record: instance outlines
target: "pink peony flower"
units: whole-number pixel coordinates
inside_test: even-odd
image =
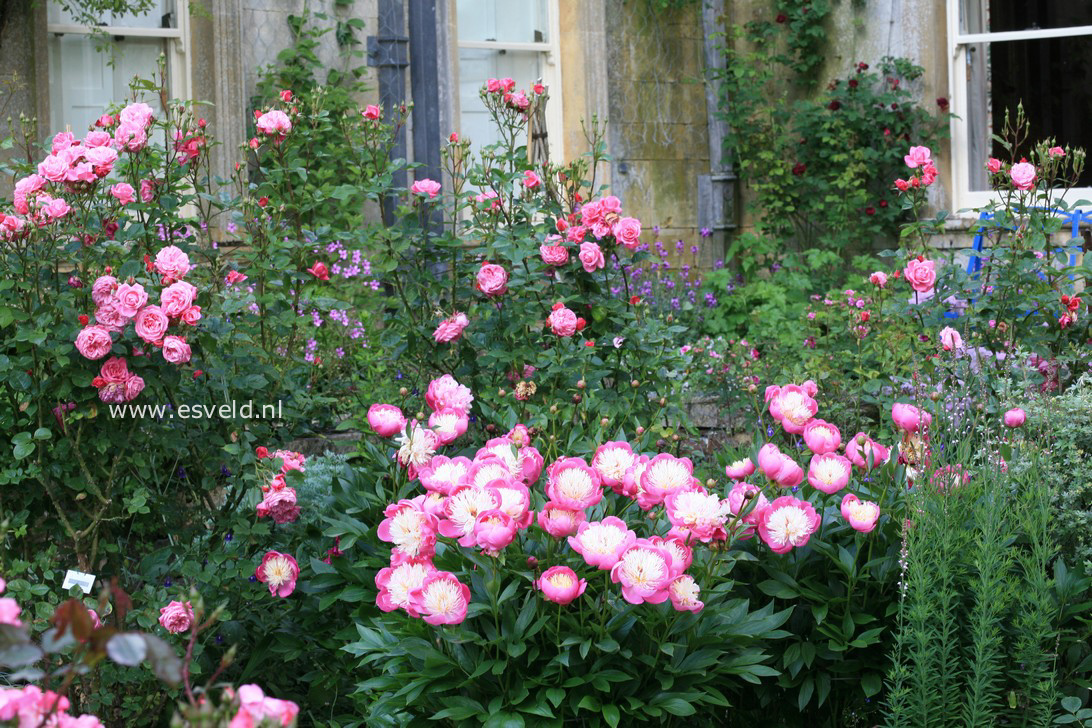
[[[843,516],[853,529],[863,533],[869,533],[875,528],[880,514],[879,506],[875,503],[870,501],[862,501],[852,493],[847,493],[843,498],[841,505],[841,512]]]
[[[1018,428],[1023,426],[1026,421],[1026,412],[1020,408],[1014,408],[1004,412],[1003,421],[1005,426],[1011,428]]]
[[[449,408],[457,409],[469,414],[474,398],[469,388],[459,384],[450,374],[446,374],[431,381],[425,393],[426,404],[434,411]]]
[[[656,604],[661,603],[669,598],[668,588],[672,580],[672,555],[668,550],[646,539],[638,539],[624,551],[611,569],[611,581],[621,584],[624,599],[631,604],[651,603]]]
[[[139,310],[147,304],[148,299],[148,295],[141,284],[130,284],[126,283],[118,285],[114,295],[117,304],[117,308],[125,318],[130,319],[136,316]]]
[[[493,489],[465,484],[461,484],[452,489],[444,505],[444,512],[438,526],[438,532],[445,537],[457,539],[460,546],[468,548],[475,546],[474,528],[478,515],[482,512],[500,508],[501,502],[499,494]]]
[[[904,270],[904,275],[911,288],[919,293],[927,293],[933,289],[936,279],[935,262],[920,257],[910,260]]]
[[[699,600],[700,588],[692,576],[685,574],[680,574],[671,581],[668,590],[670,599],[675,610],[697,612],[704,608],[704,603]]]
[[[189,362],[192,354],[191,349],[185,339],[177,336],[165,336],[163,340],[162,352],[165,360],[173,364],[183,364]]]
[[[738,481],[745,479],[755,472],[755,466],[749,457],[742,460],[738,460],[725,467],[726,475],[733,480]]]
[[[118,200],[122,205],[126,205],[135,201],[135,191],[133,187],[126,183],[117,183],[111,187],[110,194]]]
[[[465,619],[470,599],[470,589],[458,581],[454,574],[436,571],[430,574],[425,578],[421,586],[411,592],[411,599],[415,609],[422,614],[424,621],[429,624],[459,624]]]
[[[405,426],[395,442],[399,447],[395,456],[400,465],[408,468],[411,480],[416,477],[416,468],[427,463],[431,458],[439,444],[439,436],[433,431],[422,426],[415,420]]]
[[[434,340],[438,343],[444,343],[452,341],[459,338],[464,330],[469,324],[469,319],[464,313],[456,312],[453,315],[445,319],[438,325],[433,334]]]
[[[97,360],[109,354],[112,346],[112,341],[110,331],[101,325],[93,325],[83,328],[79,333],[75,341],[75,345],[80,354],[90,360]]]
[[[726,539],[725,523],[730,513],[728,504],[722,501],[718,495],[697,490],[671,492],[665,499],[665,511],[672,526],[669,535],[688,541],[693,538],[707,543],[715,539],[722,540]]]
[[[100,375],[105,382],[110,383],[124,383],[130,376],[125,358],[115,356],[105,361],[100,370]]]
[[[803,433],[805,427],[816,414],[818,409],[817,402],[804,386],[792,385],[782,386],[776,397],[771,401],[769,409],[771,416],[779,420],[784,430],[789,433],[799,435]]]
[[[547,569],[534,583],[535,587],[540,590],[545,598],[560,605],[567,605],[583,594],[587,585],[586,580],[579,578],[571,568],[559,565]]]
[[[429,415],[428,424],[438,436],[440,446],[452,443],[466,432],[469,422],[467,413],[461,409],[448,407],[437,410]]]
[[[806,545],[810,536],[818,530],[822,519],[809,502],[797,499],[791,496],[783,496],[774,500],[769,506],[762,510],[757,523],[757,528],[760,538],[776,553],[786,553],[793,548]]]
[[[893,405],[891,415],[895,424],[906,433],[914,433],[931,425],[932,417],[928,412],[924,411],[913,405],[902,403],[897,403]]]
[[[1011,180],[1016,188],[1020,190],[1029,190],[1034,188],[1036,183],[1037,172],[1034,165],[1026,162],[1021,162],[1013,165],[1009,172]]]
[[[625,522],[613,515],[598,521],[580,523],[575,536],[568,537],[568,543],[573,550],[581,554],[588,565],[604,570],[612,569],[618,562],[624,551],[634,544],[637,539],[635,532],[629,529]]]
[[[410,192],[415,195],[426,195],[431,199],[435,198],[441,190],[441,184],[433,180],[425,178],[425,179],[415,181],[411,186]]]
[[[418,477],[422,485],[427,491],[439,493],[446,496],[457,486],[464,483],[471,466],[471,462],[468,458],[461,456],[451,458],[441,455],[435,455],[428,463],[418,468]],[[387,408],[391,405],[379,405]]]
[[[612,234],[619,243],[631,251],[636,250],[640,242],[640,237],[642,230],[641,222],[635,218],[625,217],[617,221],[612,227]]]
[[[908,154],[904,156],[904,161],[909,168],[914,168],[923,167],[931,161],[931,151],[928,147],[920,146],[912,146]]]
[[[562,266],[568,264],[569,260],[569,250],[563,245],[557,245],[543,244],[539,249],[541,258],[545,264],[555,266]]]
[[[401,432],[406,425],[406,419],[399,408],[393,405],[375,403],[370,406],[367,415],[369,426],[382,437],[390,437]]]
[[[810,450],[817,455],[836,451],[841,443],[841,434],[837,427],[832,424],[820,419],[813,419],[805,426],[803,434],[805,443]]]
[[[407,561],[396,563],[392,560],[391,567],[380,570],[374,579],[379,591],[376,602],[378,607],[386,613],[399,608],[405,609],[412,618],[420,616],[413,602],[411,595],[413,591],[420,588],[428,576],[437,572],[432,563],[428,561],[421,562]]]
[[[289,554],[283,554],[276,551],[270,550],[264,556],[260,564],[255,571],[255,576],[259,582],[268,584],[271,595],[285,598],[291,595],[294,591],[299,574],[299,568],[295,558]]]
[[[487,296],[493,297],[501,295],[507,292],[508,273],[502,266],[485,262],[484,261],[476,276],[476,288]]]
[[[380,524],[377,530],[377,536],[383,541],[394,544],[391,556],[391,563],[396,564],[406,561],[416,561],[431,560],[435,553],[436,537],[439,523],[436,517],[420,508],[418,504],[408,500],[401,500],[396,503],[388,505],[384,511],[385,518]]]
[[[548,318],[551,331],[555,334],[562,337],[569,337],[576,333],[578,325],[578,318],[574,312],[563,306],[553,308]]]
[[[939,336],[942,346],[945,351],[959,351],[963,349],[963,341],[959,332],[950,327],[945,327],[940,331]]]
[[[807,476],[809,484],[826,494],[834,494],[848,485],[852,471],[852,464],[850,460],[833,452],[829,452],[825,454],[816,454],[811,459]]]
[[[165,607],[161,608],[159,622],[168,632],[176,634],[184,633],[192,627],[194,619],[193,605],[189,602],[172,601]]]
[[[572,457],[563,457],[552,464],[548,470],[548,480],[545,490],[548,499],[563,508],[574,510],[584,510],[599,503],[603,496],[599,474],[585,463],[584,459]]]
[[[165,282],[181,279],[192,269],[187,255],[180,249],[172,245],[163,248],[157,252],[154,262],[155,269],[166,278]]]
[[[508,546],[514,540],[518,527],[511,515],[502,509],[490,509],[479,513],[474,523],[473,534],[475,544],[487,552],[495,555]]]
[[[605,259],[599,244],[592,242],[582,242],[580,245],[580,250],[578,257],[582,264],[585,271],[591,273],[597,270],[605,267]]]
[[[555,503],[549,502],[538,512],[537,521],[539,526],[553,538],[558,539],[576,534],[581,524],[587,520],[584,511],[570,509],[559,506]]]
[[[845,450],[846,456],[855,466],[867,471],[885,462],[889,456],[888,448],[872,440],[864,432],[859,432],[847,442]]]
[[[742,539],[748,539],[752,537],[762,511],[769,505],[769,501],[757,486],[743,482],[736,482],[729,492],[726,499],[729,513],[737,517],[743,514],[740,520],[748,526],[738,536]]]
[[[640,479],[637,505],[645,511],[664,502],[671,493],[689,490],[697,490],[701,488],[699,481],[693,477],[693,464],[689,458],[677,458],[667,453],[660,453],[651,459],[645,467]]]
[[[617,493],[624,480],[626,472],[635,464],[636,458],[629,443],[621,441],[611,441],[601,445],[596,449],[591,462],[591,466],[599,476],[602,485],[613,488]]]

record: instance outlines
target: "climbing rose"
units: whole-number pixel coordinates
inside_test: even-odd
[[[81,330],[76,339],[75,344],[78,351],[87,359],[96,360],[106,356],[111,350],[112,342],[109,330],[100,325],[91,325]]]
[[[166,607],[161,608],[159,622],[168,632],[179,634],[188,631],[193,624],[194,616],[192,604],[188,602],[171,601]]]
[[[503,294],[507,292],[508,273],[502,266],[485,262],[484,261],[476,276],[476,288],[486,295],[491,297]]]

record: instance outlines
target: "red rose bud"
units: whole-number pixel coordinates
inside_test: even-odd
[[[576,328],[579,331],[583,330],[586,326],[586,320],[582,317],[577,317]]]
[[[112,273],[112,267],[110,266],[106,266],[105,269],[104,268],[106,274],[108,275]]]
[[[257,202],[258,206],[263,208],[267,206],[269,202],[269,198],[265,196],[261,196]]]
[[[557,302],[552,306],[551,310],[555,311],[558,310],[564,306],[565,305],[561,302]]]
[[[93,387],[97,389],[103,387],[106,383],[105,379],[100,376],[96,376],[98,377],[94,377],[91,383]]]
[[[268,449],[264,446],[260,446],[256,448],[255,453],[256,457],[260,459],[264,459],[269,457],[269,453]]]
[[[456,132],[452,132],[449,137],[449,141],[452,143],[457,143],[459,139],[458,135]]]
[[[585,346],[589,348],[591,348],[595,346],[595,344],[594,340],[587,340],[589,341],[585,341]]]
[[[290,102],[293,98],[293,94],[291,90],[284,89],[280,93],[280,97],[282,101],[286,102]]]
[[[78,319],[81,326],[87,326],[89,322],[89,318],[88,315],[79,315]]]
[[[641,302],[641,297],[637,295],[633,295],[629,300],[630,305],[635,305]]]
[[[195,380],[199,378],[203,373],[203,370],[198,369],[193,372],[193,377]]]

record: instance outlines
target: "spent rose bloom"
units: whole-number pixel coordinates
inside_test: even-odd
[[[179,634],[188,631],[192,625],[195,618],[191,602],[172,601],[165,607],[161,608],[159,622],[168,632]]]
[[[563,306],[553,309],[548,318],[548,322],[553,333],[562,337],[568,337],[573,335],[577,332],[578,318],[573,311]]]
[[[501,295],[507,292],[508,273],[502,266],[484,261],[476,276],[476,288],[489,297]]]
[[[175,280],[183,278],[192,268],[187,254],[175,246],[171,245],[163,248],[157,252],[154,262],[155,269],[168,279]]]
[[[466,327],[469,323],[468,317],[463,312],[455,312],[453,315],[445,319],[438,325],[433,334],[434,340],[438,343],[444,343],[452,341],[459,338]]]
[[[410,192],[416,195],[426,195],[431,199],[435,198],[439,193],[441,189],[441,184],[433,180],[425,178],[425,179],[415,181],[411,186]]]
[[[605,267],[605,259],[602,251],[599,245],[593,242],[582,242],[580,245],[580,250],[578,257],[585,271],[591,273],[597,270]]]
[[[271,517],[276,524],[282,525],[296,521],[301,510],[297,503],[297,494],[294,488],[288,487],[278,488],[272,488],[263,494],[263,500],[256,507],[256,514],[258,518]]]
[[[260,564],[255,571],[255,577],[259,582],[268,584],[271,595],[285,598],[291,595],[294,591],[299,574],[299,568],[295,558],[289,554],[283,554],[276,551],[270,550],[264,556]]]
[[[147,305],[138,312],[134,320],[134,330],[141,339],[148,343],[155,343],[161,341],[169,325],[168,318],[157,305]]]
[[[963,341],[959,332],[951,327],[945,327],[940,331],[939,336],[942,346],[945,351],[959,351],[963,349]]]
[[[904,275],[911,288],[919,293],[926,293],[933,289],[936,280],[935,261],[924,259],[919,257],[910,260],[904,270]]]
[[[1006,427],[1013,428],[1017,428],[1023,426],[1026,421],[1026,412],[1020,408],[1014,408],[1004,412],[1003,420]]]
[[[863,533],[869,533],[876,527],[880,513],[879,505],[870,501],[861,501],[855,494],[847,493],[843,498],[841,505],[841,512],[843,516],[853,529]]]
[[[1020,190],[1029,190],[1034,188],[1036,181],[1037,172],[1034,165],[1026,162],[1021,162],[1013,165],[1009,172],[1011,180],[1016,188]]]
[[[192,355],[191,348],[184,338],[173,336],[165,336],[163,340],[162,352],[165,360],[173,364],[183,364],[190,361]]]
[[[90,360],[97,360],[109,354],[112,346],[111,334],[108,329],[100,325],[90,325],[80,331],[76,338],[75,345],[80,354]]]
[[[577,574],[569,567],[559,565],[547,569],[534,583],[535,587],[540,590],[545,598],[560,605],[567,605],[584,593],[587,584],[585,579],[578,578]]]

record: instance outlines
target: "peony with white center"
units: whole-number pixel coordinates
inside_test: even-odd
[[[413,508],[407,507],[401,509],[392,519],[390,527],[391,539],[397,549],[412,558],[417,556],[425,542],[426,532],[424,526],[425,514]]]
[[[465,603],[458,583],[450,579],[436,579],[429,584],[427,588],[423,590],[421,602],[426,612],[432,615],[454,616],[460,612]]]
[[[463,489],[453,495],[449,496],[445,506],[447,519],[455,524],[461,533],[465,534],[473,532],[475,522],[480,512],[498,508],[497,498],[488,490],[473,487]]]
[[[766,527],[771,539],[779,546],[786,544],[796,545],[811,535],[811,522],[806,512],[801,508],[794,506],[781,506],[768,516]]]
[[[848,469],[845,462],[837,458],[820,456],[816,461],[812,472],[819,481],[827,485],[832,485],[839,482],[848,476]]]
[[[396,439],[396,443],[400,446],[397,455],[399,462],[405,465],[422,466],[428,463],[435,451],[435,435],[421,427],[408,425]]]
[[[623,555],[617,567],[620,573],[620,580],[624,583],[642,590],[653,589],[658,589],[669,575],[669,565],[665,563],[662,555],[653,551],[638,547],[634,547],[627,550]]]
[[[805,394],[793,391],[791,391],[781,397],[780,406],[782,417],[790,420],[794,425],[801,426],[805,425],[814,415],[809,406],[808,399]]]
[[[864,522],[872,522],[879,518],[879,508],[877,504],[872,502],[856,500],[852,500],[846,504],[846,509],[853,520]]]
[[[581,502],[591,500],[594,496],[597,488],[587,471],[582,468],[570,467],[561,471],[554,482],[559,493],[574,501]]]
[[[472,485],[476,487],[483,488],[493,481],[498,479],[505,480],[510,478],[511,474],[508,468],[501,464],[496,462],[490,462],[479,466],[474,473]]]
[[[453,487],[460,483],[467,473],[467,468],[463,463],[455,461],[443,463],[436,467],[431,476],[431,480],[447,484]]]
[[[266,561],[264,569],[264,573],[267,583],[273,588],[278,588],[292,580],[293,576],[293,570],[291,562],[285,556],[277,556]]]
[[[603,555],[613,553],[626,538],[627,532],[613,525],[598,522],[590,524],[579,537],[580,543],[584,549],[590,552]]]
[[[592,459],[592,467],[605,478],[612,481],[621,481],[624,477],[626,472],[636,461],[636,455],[622,447],[611,447],[600,452]]]
[[[669,503],[675,507],[672,515],[677,522],[690,526],[711,526],[724,523],[727,515],[719,497],[715,494],[692,491],[678,493]]]
[[[662,460],[653,464],[645,470],[641,477],[642,482],[665,493],[669,493],[686,487],[690,484],[692,475],[682,462],[671,460]]]
[[[399,607],[405,608],[411,604],[410,592],[420,587],[428,575],[430,570],[428,565],[414,562],[406,562],[394,568],[391,573],[387,588],[392,603]]]
[[[561,589],[569,589],[574,585],[574,581],[568,573],[561,571],[557,571],[550,575],[547,579],[552,586]]]
[[[692,607],[698,604],[700,595],[700,587],[692,577],[688,575],[684,575],[672,581],[670,588],[671,593],[675,600],[686,607]]]

